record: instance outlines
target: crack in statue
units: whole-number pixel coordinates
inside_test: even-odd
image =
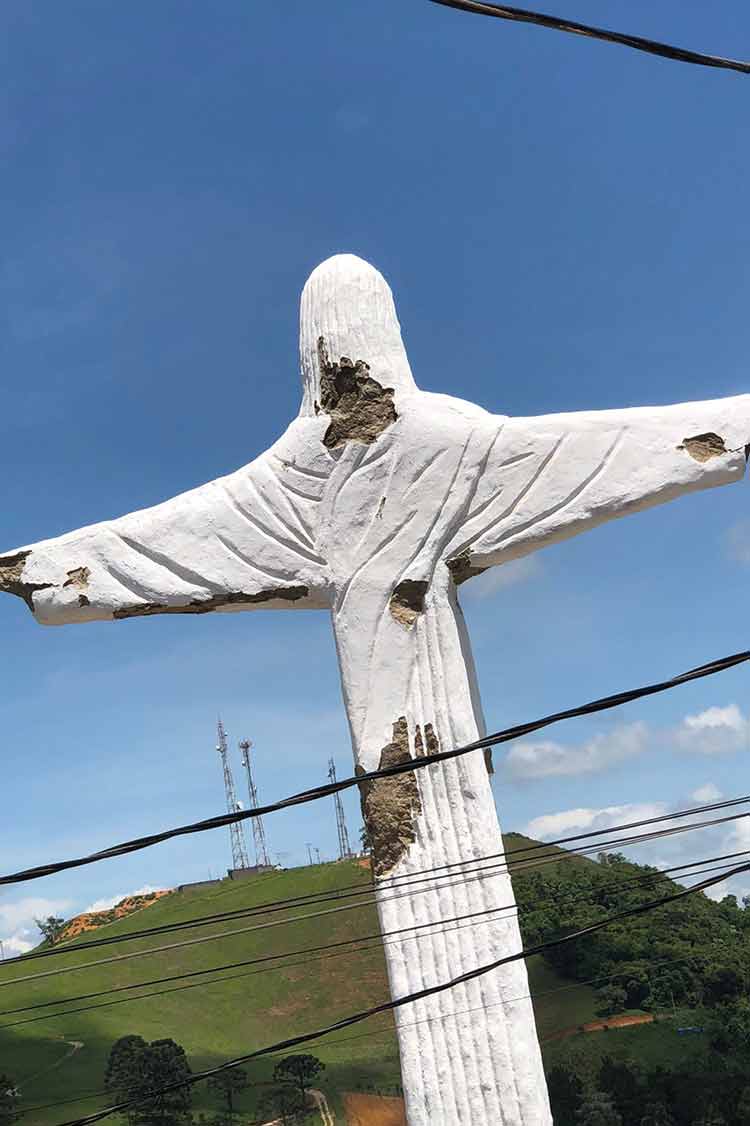
[[[170,613],[232,612],[262,608],[320,608],[331,612],[356,765],[365,771],[395,759],[470,742],[485,733],[470,646],[455,591],[460,581],[610,520],[697,490],[741,479],[750,427],[750,396],[672,406],[512,418],[494,415],[467,401],[419,391],[412,377],[389,288],[374,268],[352,256],[336,256],[314,270],[301,302],[301,363],[304,389],[301,412],[275,444],[240,471],[156,506],[0,556],[0,589],[23,597],[40,623],[57,624]],[[387,893],[393,878],[498,852],[502,842],[483,758],[478,753],[430,768],[404,783],[366,790],[362,797],[376,851],[374,859],[382,929],[404,935],[385,947],[391,988],[395,997],[438,983],[521,948],[508,875],[464,879],[436,876],[397,898]],[[551,1120],[524,962],[519,960],[477,980],[396,1011],[408,1120],[412,1126],[546,1126]],[[437,920],[484,913],[475,925],[437,925]],[[407,929],[434,921],[415,942]]]

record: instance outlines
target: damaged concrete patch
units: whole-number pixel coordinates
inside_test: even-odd
[[[81,566],[67,572],[68,578],[63,584],[64,588],[74,586],[84,590],[88,585],[88,581],[90,576],[90,572],[89,568],[85,566]]]
[[[440,744],[437,736],[431,723],[425,723],[425,736],[426,752],[428,756],[430,756],[438,753],[440,749]]]
[[[429,585],[426,581],[404,580],[395,587],[390,600],[390,612],[394,619],[406,628],[411,628],[424,610],[424,599]]]
[[[353,361],[344,355],[337,363],[329,359],[324,337],[318,339],[318,354],[321,396],[320,409],[330,416],[331,421],[323,440],[327,448],[334,449],[354,440],[370,444],[398,418],[393,401],[394,389],[384,387],[369,375],[369,365],[363,360]]]
[[[474,566],[471,562],[468,547],[454,558],[447,561],[447,565],[456,586],[460,585],[464,582],[471,578],[482,574],[487,568]]]
[[[698,462],[705,462],[713,458],[729,452],[722,437],[712,432],[709,432],[684,439],[682,444],[676,448],[685,451]]]
[[[416,838],[416,827],[421,808],[418,785],[413,771],[387,778],[361,783],[360,789],[363,818],[369,834],[373,852],[373,871],[376,876],[384,876],[396,865]],[[410,760],[408,725],[405,717],[401,717],[393,723],[393,740],[382,749],[379,765],[380,769]],[[357,773],[364,773],[363,768],[357,767]]]
[[[144,603],[116,610],[112,616],[116,619],[122,619],[160,614],[200,614],[209,613],[229,605],[254,605],[276,600],[296,601],[309,595],[309,588],[301,585],[266,590],[253,594],[242,592],[231,592],[213,596],[204,600],[195,600],[183,606],[166,605],[155,603]]]
[[[0,557],[0,591],[13,594],[23,599],[30,610],[34,609],[32,596],[34,592],[50,588],[54,584],[46,583],[31,583],[23,581],[22,576],[26,561],[30,555],[31,551],[22,551],[10,556]]]

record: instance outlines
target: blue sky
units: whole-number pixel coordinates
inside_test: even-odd
[[[308,271],[329,254],[350,250],[374,261],[394,288],[415,377],[423,388],[467,397],[498,413],[524,414],[707,398],[750,390],[747,80],[536,29],[460,15],[419,0],[295,0],[268,5],[226,0],[218,7],[164,0],[158,6],[10,1],[2,11],[0,342],[4,375],[0,422],[1,534],[3,550],[157,501],[249,462],[280,433],[298,408],[297,301]],[[221,811],[223,798],[213,729],[220,710],[232,739],[254,739],[261,795],[268,800],[323,781],[329,753],[346,774],[351,764],[330,627],[323,613],[156,618],[57,630],[38,628],[18,600],[0,601],[2,773],[0,855],[6,871]],[[696,496],[609,526],[465,586],[463,599],[476,652],[488,724],[493,728],[665,675],[746,646],[750,540],[747,484]],[[600,719],[569,724],[497,757],[495,789],[505,828],[595,825],[622,819],[622,805],[673,808],[708,786],[729,796],[746,791],[748,671],[741,669]],[[67,913],[144,886],[166,886],[219,873],[228,863],[228,834],[213,833],[12,890],[0,898],[0,935],[20,949],[32,915],[53,908]],[[552,10],[717,53],[750,56],[750,14],[746,5],[602,0],[548,0]],[[336,846],[332,803],[316,803],[268,822],[272,850],[288,864],[303,862],[308,840],[330,856]],[[696,834],[689,842],[641,853],[654,861],[710,855],[712,843]],[[359,827],[356,799],[346,800],[352,833]]]

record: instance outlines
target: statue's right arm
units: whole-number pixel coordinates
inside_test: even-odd
[[[322,607],[327,605],[327,566],[318,549],[318,524],[321,498],[328,473],[322,444],[309,442],[303,430],[310,422],[298,419],[268,451],[240,470],[153,507],[0,555],[0,590],[22,596],[42,624],[118,619],[162,613],[200,613],[261,608]],[[309,451],[322,448],[322,456]]]
[[[461,576],[514,559],[619,517],[663,503],[692,492],[732,483],[742,478],[745,470],[747,444],[750,440],[750,395],[657,407],[642,407],[500,420],[469,510],[449,550],[449,558]]]

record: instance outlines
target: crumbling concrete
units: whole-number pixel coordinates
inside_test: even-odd
[[[381,877],[391,871],[416,839],[417,819],[422,809],[418,785],[413,771],[360,783],[362,813],[372,846],[374,875]],[[382,749],[379,765],[380,769],[410,760],[408,725],[405,717],[401,717],[393,723],[393,740]],[[357,773],[363,773],[362,767],[357,767]]]
[[[31,553],[30,551],[22,551],[8,556],[0,557],[0,591],[13,594],[23,599],[30,610],[34,610],[32,596],[34,592],[47,589],[53,585],[48,583],[34,583],[24,582],[22,577],[25,563]]]
[[[684,439],[678,449],[683,449],[693,458],[697,461],[703,463],[713,458],[729,452],[722,437],[712,432],[708,432]]]
[[[123,619],[161,614],[200,614],[209,613],[228,605],[250,605],[279,600],[294,602],[309,595],[309,589],[305,586],[290,586],[266,590],[253,594],[242,592],[228,592],[203,600],[196,600],[184,605],[169,605],[154,603],[145,603],[115,610],[113,615],[114,619]]]
[[[411,628],[424,610],[424,600],[429,585],[426,581],[412,580],[404,580],[395,587],[390,600],[390,612],[394,619],[406,628]]]
[[[336,362],[329,360],[324,337],[318,339],[318,357],[320,373],[320,404],[316,404],[316,411],[321,410],[330,416],[331,422],[322,440],[328,449],[335,449],[352,440],[370,444],[397,419],[393,388],[385,388],[369,375],[369,365],[363,360],[353,361],[344,355]]]

